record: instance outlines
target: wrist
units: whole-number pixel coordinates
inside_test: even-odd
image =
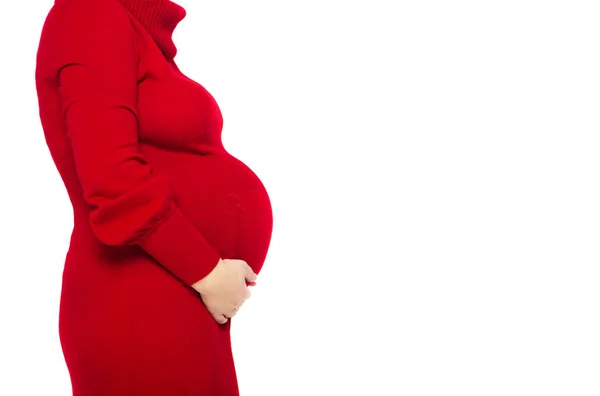
[[[207,279],[217,265],[221,263],[222,259],[220,257],[216,264],[213,265],[210,272],[204,277],[200,279],[191,285],[196,291],[203,294],[206,288]]]

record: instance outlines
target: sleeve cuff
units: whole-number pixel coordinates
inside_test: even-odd
[[[209,274],[218,263],[221,258],[219,253],[210,245],[200,232],[182,212],[176,207],[169,217],[145,238],[137,244],[157,261],[177,277],[189,286],[191,286]]]

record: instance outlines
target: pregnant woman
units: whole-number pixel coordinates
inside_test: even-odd
[[[185,15],[184,8],[168,0],[56,0],[43,25],[37,56],[36,80],[41,120],[47,145],[73,205],[74,225],[63,272],[59,320],[60,340],[75,396],[235,396],[239,394],[230,340],[231,318],[246,298],[265,260],[271,239],[273,220],[269,196],[256,174],[224,149],[221,138],[223,119],[216,101],[204,87],[184,75],[177,67],[172,32]]]

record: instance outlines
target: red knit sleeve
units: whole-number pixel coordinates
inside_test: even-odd
[[[157,174],[139,150],[137,114],[137,66],[138,52],[132,26],[127,13],[116,0],[69,0],[53,11],[52,18],[56,18],[46,29],[54,29],[53,51],[45,50],[56,68],[59,95],[68,137],[71,145],[78,177],[86,200],[91,209],[89,219],[93,231],[100,241],[109,245],[138,245],[184,283],[191,285],[209,274],[219,261],[220,256],[176,205],[174,193],[168,180]]]

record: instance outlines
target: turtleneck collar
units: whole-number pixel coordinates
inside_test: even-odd
[[[177,25],[186,15],[185,9],[181,6],[169,0],[118,0],[140,23],[148,32],[169,62],[173,59],[177,53],[177,49],[172,39],[172,35]]]

